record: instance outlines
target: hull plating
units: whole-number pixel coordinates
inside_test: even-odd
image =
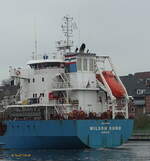
[[[5,148],[27,148],[40,149],[44,148],[57,149],[65,149],[69,148],[73,149],[90,147],[89,148],[113,147],[118,146],[127,141],[130,136],[131,136],[132,132],[133,124],[133,120],[106,120],[108,121],[102,120],[50,120],[44,121],[38,120],[32,121],[5,121],[5,124],[7,124],[7,129],[4,136],[0,136],[0,147]]]

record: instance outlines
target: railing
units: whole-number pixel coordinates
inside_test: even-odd
[[[75,105],[79,105],[79,101],[77,100],[72,100],[69,96],[68,101],[67,103],[65,99],[66,98],[59,99],[54,101],[56,102],[53,102],[57,105],[61,105],[62,106],[64,104],[70,104]]]
[[[67,88],[71,88],[69,87],[68,87],[68,83],[60,82],[56,82],[52,85],[54,89]]]
[[[43,60],[45,55],[46,57],[47,55],[47,59],[52,59],[52,57],[57,55],[57,53],[55,52],[51,53],[49,53],[44,55],[40,54],[37,54],[33,56],[32,57],[33,60],[37,60],[42,59]]]

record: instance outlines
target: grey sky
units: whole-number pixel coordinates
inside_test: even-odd
[[[139,71],[150,71],[150,4],[150,0],[0,0],[0,76],[0,80],[8,77],[8,68],[10,65],[18,67],[25,66],[26,62],[30,59],[34,48],[34,31],[33,27],[35,16],[37,21],[38,41],[38,53],[41,54],[55,51],[55,41],[63,38],[60,27],[62,22],[62,17],[67,14],[72,16],[78,25],[79,30],[75,31],[74,35],[75,44],[79,45],[81,42],[85,42],[90,51],[97,52],[97,54],[105,55],[108,54],[111,56],[114,63],[117,67],[119,74],[122,75]]]

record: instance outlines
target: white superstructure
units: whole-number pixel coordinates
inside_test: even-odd
[[[93,53],[85,52],[85,44],[82,44],[80,50],[76,50],[75,52],[71,52],[71,47],[69,38],[67,37],[66,45],[62,45],[62,42],[59,42],[57,48],[57,52],[51,60],[47,55],[43,55],[42,59],[35,59],[35,58],[27,63],[28,68],[24,69],[20,68],[17,69],[10,67],[10,76],[14,79],[16,84],[19,84],[20,88],[16,96],[16,104],[8,107],[26,107],[39,106],[52,107],[59,113],[66,115],[74,110],[83,111],[88,114],[91,112],[99,116],[103,113],[109,110],[113,112],[113,119],[118,113],[122,113],[128,119],[128,96],[126,91],[122,83],[117,75],[112,63],[108,56],[98,56]],[[103,75],[103,71],[108,70],[101,66],[103,64],[108,60],[111,68],[111,71],[114,75],[115,79],[121,84],[125,92],[124,96],[118,100],[113,94],[111,87],[105,79]],[[100,75],[101,80],[97,79],[96,75]],[[118,108],[118,102],[121,103],[121,107]],[[67,23],[69,23],[69,19],[67,19]],[[65,35],[70,37],[70,35]]]

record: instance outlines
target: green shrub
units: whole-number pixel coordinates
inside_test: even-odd
[[[149,116],[143,114],[139,115],[139,116],[135,118],[134,123],[134,130],[150,130],[150,116]]]

